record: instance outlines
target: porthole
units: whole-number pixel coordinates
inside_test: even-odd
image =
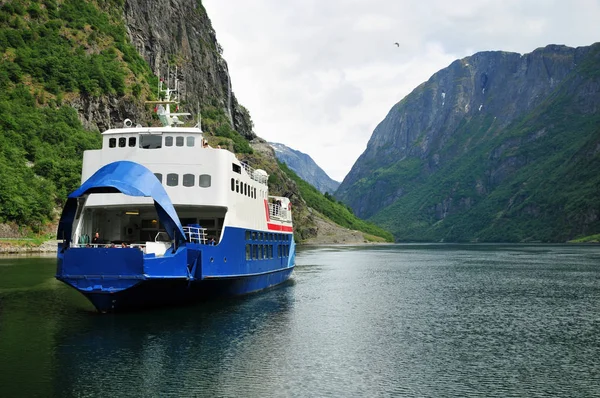
[[[203,188],[206,188],[211,186],[211,175],[205,174],[203,174],[199,176],[199,186]]]
[[[169,186],[177,186],[179,182],[179,175],[175,173],[168,173],[167,176],[166,185]]]
[[[193,174],[184,174],[182,180],[182,185],[186,187],[193,187],[195,184],[195,175]]]

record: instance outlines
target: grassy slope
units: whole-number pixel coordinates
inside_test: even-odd
[[[337,201],[330,195],[324,195],[311,185],[299,177],[283,163],[279,163],[280,168],[286,173],[288,177],[295,181],[300,191],[302,197],[306,202],[308,206],[316,210],[340,226],[355,230],[358,230],[365,233],[383,238],[387,241],[393,241],[393,237],[390,233],[379,227],[373,224],[357,218],[346,205]]]

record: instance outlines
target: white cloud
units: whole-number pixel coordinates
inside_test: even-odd
[[[310,155],[332,178],[341,181],[364,150],[374,128],[385,116],[391,107],[437,71],[449,65],[454,60],[483,50],[501,50],[525,53],[548,44],[589,45],[600,39],[600,0],[454,0],[407,1],[397,0],[253,0],[203,0],[224,52],[224,57],[229,65],[233,89],[240,103],[248,108],[254,121],[256,134],[268,140],[280,142]]]

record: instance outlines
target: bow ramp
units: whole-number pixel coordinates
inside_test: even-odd
[[[82,184],[80,188],[69,195],[59,223],[58,238],[64,240],[58,256],[57,278],[83,292],[94,293],[114,293],[131,287],[146,279],[164,279],[168,278],[185,279],[190,277],[188,262],[188,251],[185,245],[185,234],[178,216],[172,203],[162,184],[150,170],[138,163],[127,161],[117,161],[101,168]],[[172,247],[160,256],[150,253],[146,254],[138,247],[116,248],[94,245],[83,247],[73,244],[73,229],[77,227],[78,221],[85,207],[85,202],[90,194],[103,194],[106,193],[121,193],[129,196],[152,197],[159,220],[173,243]]]

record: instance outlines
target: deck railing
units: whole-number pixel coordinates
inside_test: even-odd
[[[187,241],[191,243],[197,243],[206,244],[207,242],[206,228],[199,227],[193,226],[184,226],[183,229],[186,236]]]
[[[274,203],[269,203],[269,214],[270,218],[278,219],[282,220],[287,221],[291,220],[291,211],[290,211],[286,208],[281,206],[281,205]]]
[[[268,179],[268,175],[266,174],[257,173],[257,170],[253,168],[246,163],[245,162],[241,162],[242,167],[243,167],[252,179],[260,183],[267,185]]]

